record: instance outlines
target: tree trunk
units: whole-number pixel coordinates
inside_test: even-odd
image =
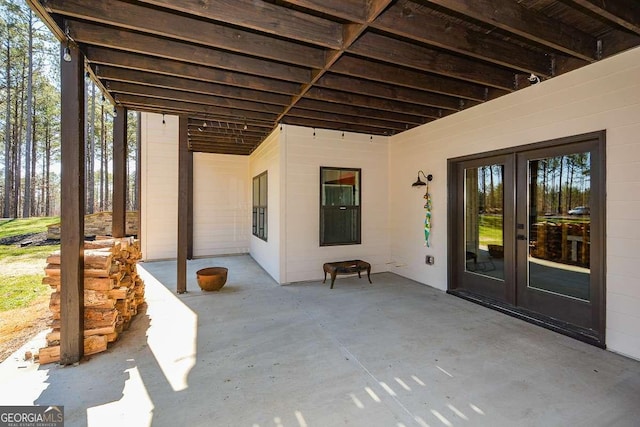
[[[31,156],[31,175],[30,196],[30,200],[31,200],[29,208],[30,210],[30,215],[37,215],[36,210],[35,200],[36,178],[37,154],[37,143],[36,132],[37,118],[35,113],[36,97],[34,94],[33,101],[34,107],[32,113],[32,133]]]
[[[95,161],[94,163],[95,155],[95,84],[91,83],[92,88],[91,95],[91,105],[89,111],[89,115],[88,124],[89,128],[88,137],[88,142],[89,146],[87,152],[87,171],[86,175],[87,179],[87,213],[90,214],[94,213],[95,207],[95,178],[94,174],[95,170]]]
[[[32,167],[31,163],[32,151],[32,141],[33,131],[32,127],[33,111],[33,24],[33,18],[31,9],[29,9],[28,36],[28,42],[27,59],[28,63],[27,70],[27,83],[26,116],[26,129],[25,154],[25,172],[24,191],[22,211],[22,217],[27,218],[31,216],[31,203],[32,199],[31,178]]]
[[[45,203],[45,216],[51,216],[51,206],[50,202],[51,198],[50,177],[50,166],[51,162],[50,158],[51,154],[51,140],[50,125],[47,121],[45,132],[45,158],[44,160],[46,169],[44,178],[45,184],[45,197],[44,195]]]
[[[4,189],[3,212],[3,217],[7,218],[10,217],[11,183],[10,159],[11,135],[11,58],[10,39],[8,35],[6,50],[7,59],[5,72],[6,76],[7,93],[6,98],[5,133],[5,140],[4,159],[5,163],[4,174]]]
[[[105,211],[105,172],[104,161],[106,149],[105,148],[105,134],[104,111],[104,105],[105,104],[101,103],[101,111],[100,115],[101,119],[101,131],[100,150],[101,154],[100,161],[101,162],[100,169],[100,211]]]

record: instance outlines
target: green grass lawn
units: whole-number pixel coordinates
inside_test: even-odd
[[[42,231],[46,231],[48,225],[54,224],[60,222],[60,217],[39,217],[37,218],[15,219],[0,221],[0,239],[19,235],[42,232]]]
[[[39,298],[49,294],[50,287],[41,283],[44,275],[43,267],[47,256],[59,248],[59,245],[34,246],[0,245],[0,312],[28,306]],[[42,232],[46,230],[47,225],[59,222],[59,217],[48,217],[46,218],[35,218],[8,220],[0,223],[0,239],[15,236]]]

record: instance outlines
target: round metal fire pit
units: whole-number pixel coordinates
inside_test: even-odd
[[[223,287],[226,282],[227,278],[228,269],[224,267],[209,267],[197,271],[197,281],[200,288],[205,291],[219,291]]]

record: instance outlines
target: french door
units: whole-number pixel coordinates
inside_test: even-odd
[[[450,161],[450,269],[449,292],[470,299],[600,346],[604,344],[604,134],[599,133],[544,143],[489,154]]]

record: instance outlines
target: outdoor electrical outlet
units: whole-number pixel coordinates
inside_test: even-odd
[[[425,263],[429,265],[433,265],[434,263],[434,256],[428,255],[426,255],[425,259]]]

